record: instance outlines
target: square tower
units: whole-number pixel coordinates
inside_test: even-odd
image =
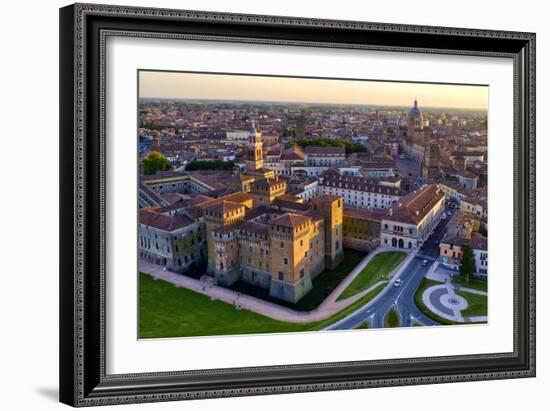
[[[312,289],[312,280],[307,257],[310,246],[311,233],[313,226],[311,217],[289,213],[285,213],[269,222],[269,236],[271,245],[270,252],[270,270],[272,275],[270,289],[270,296],[294,303],[298,301]]]
[[[325,230],[325,264],[327,268],[332,269],[339,265],[343,258],[343,248],[342,244],[343,226],[343,198],[335,195],[322,195],[312,200],[313,208],[321,213],[325,220],[324,228]]]
[[[246,207],[241,204],[229,201],[223,200],[204,209],[204,217],[206,229],[207,247],[208,260],[207,267],[207,274],[214,275],[216,271],[216,241],[215,230],[222,228],[227,228],[235,225],[244,219]]]

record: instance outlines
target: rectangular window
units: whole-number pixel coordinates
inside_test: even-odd
[[[284,274],[283,272],[279,272],[278,275],[278,279],[281,281],[285,280],[284,279]]]
[[[286,257],[283,258],[283,263],[286,265],[288,265],[288,258]]]

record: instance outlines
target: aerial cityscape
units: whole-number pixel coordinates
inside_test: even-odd
[[[487,86],[476,86],[188,73],[140,71],[138,113],[138,200],[139,338],[179,337],[476,324],[487,323],[488,280],[487,157]]]

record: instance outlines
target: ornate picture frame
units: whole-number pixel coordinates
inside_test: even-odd
[[[529,33],[298,18],[83,4],[76,4],[60,9],[60,250],[60,401],[73,406],[84,406],[315,391],[529,377],[535,376],[535,33]],[[106,256],[105,233],[110,228],[105,206],[106,190],[106,102],[106,39],[110,36],[228,42],[311,47],[505,58],[513,61],[514,79],[514,222],[514,309],[513,352],[453,356],[338,362],[197,370],[180,370],[109,375],[106,371]]]

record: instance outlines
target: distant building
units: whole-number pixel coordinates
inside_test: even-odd
[[[307,156],[307,164],[313,166],[322,166],[343,165],[346,159],[345,148],[343,147],[326,147],[308,146],[304,149]]]
[[[306,136],[306,121],[304,116],[300,116],[296,121],[295,132],[295,137],[298,139],[304,139]]]
[[[487,238],[477,233],[472,236],[471,242],[476,264],[476,274],[481,277],[487,277],[488,273],[488,257]]]
[[[441,262],[447,266],[457,270],[459,269],[460,261],[462,257],[462,249],[465,244],[470,244],[473,232],[479,230],[480,222],[472,215],[458,211],[453,216],[447,225],[447,230],[441,240],[439,245]]]
[[[373,182],[364,177],[342,176],[338,174],[326,174],[319,186],[318,191],[323,194],[337,195],[343,197],[345,205],[350,207],[365,208],[384,210],[390,207],[405,195],[405,192],[399,188],[384,186]]]

